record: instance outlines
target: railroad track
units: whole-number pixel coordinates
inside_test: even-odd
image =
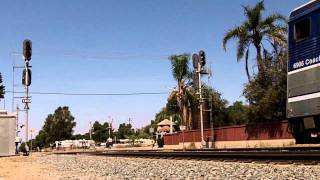
[[[57,152],[54,154],[79,154],[95,156],[107,156],[128,157],[151,158],[157,158],[180,159],[193,159],[227,161],[255,162],[270,162],[290,164],[294,163],[303,164],[320,164],[320,151],[316,150],[310,151],[256,151],[203,151],[205,150],[197,151],[166,151],[134,150],[127,151],[125,150],[116,151],[114,150],[107,150],[109,151],[95,152]]]

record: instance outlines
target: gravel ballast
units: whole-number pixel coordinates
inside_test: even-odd
[[[123,157],[88,156],[82,155],[49,155],[36,160],[41,164],[47,165],[54,170],[48,172],[50,177],[57,179],[310,179],[320,179],[320,165],[287,164],[283,165],[270,163],[266,164],[262,163],[225,162],[219,161],[173,159],[159,159],[145,158]]]

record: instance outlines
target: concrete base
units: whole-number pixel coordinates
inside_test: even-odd
[[[209,148],[225,149],[230,148],[258,148],[277,147],[286,147],[295,145],[295,139],[278,139],[274,140],[257,140],[237,141],[220,141],[214,142],[214,147],[212,147],[212,143],[210,141],[209,145]],[[186,142],[185,141],[184,146],[187,149],[197,149],[202,148],[201,142]],[[183,144],[184,143],[180,143],[177,145],[164,145],[165,150],[166,149],[183,149]]]

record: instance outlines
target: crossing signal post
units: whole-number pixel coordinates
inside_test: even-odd
[[[199,94],[199,100],[200,118],[201,138],[201,143],[203,148],[205,145],[203,127],[203,103],[202,92],[201,75],[201,71],[203,67],[206,63],[206,59],[205,52],[202,50],[200,50],[198,54],[194,54],[193,57],[193,66],[195,69],[198,76],[198,80],[197,85],[198,86],[197,90],[198,90],[197,94]]]
[[[25,142],[26,150],[28,150],[29,149],[27,145],[28,139],[28,117],[29,103],[31,103],[31,99],[29,96],[29,87],[31,84],[31,67],[29,64],[32,54],[32,41],[27,39],[23,41],[23,55],[25,63],[25,66],[22,75],[22,84],[24,85],[25,89],[25,95],[22,101],[25,105],[24,109],[25,109],[26,114],[25,127],[26,125],[25,134]],[[28,152],[27,153],[28,155]]]

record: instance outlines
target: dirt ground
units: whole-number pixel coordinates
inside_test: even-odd
[[[5,180],[9,179],[16,180],[22,180],[27,179],[29,180],[50,179],[50,178],[47,172],[52,169],[48,166],[41,165],[35,161],[37,160],[36,159],[47,155],[37,153],[33,153],[32,155],[28,157],[24,156],[2,157],[0,157],[0,180]]]

